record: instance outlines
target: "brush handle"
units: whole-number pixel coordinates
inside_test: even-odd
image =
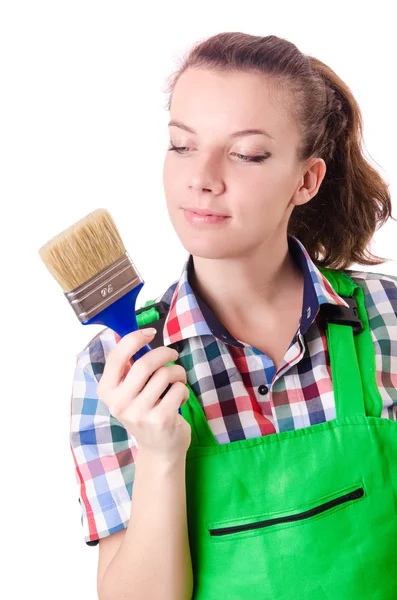
[[[136,316],[136,303],[137,297],[144,284],[143,282],[125,294],[89,320],[82,322],[83,325],[98,324],[103,325],[108,327],[123,337],[128,334],[139,329]],[[140,358],[152,349],[148,343],[132,356],[134,362]],[[159,398],[163,398],[172,385],[170,383]],[[179,407],[178,412],[182,414]]]

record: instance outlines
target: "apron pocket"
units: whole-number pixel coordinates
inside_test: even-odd
[[[338,496],[328,501],[318,505],[308,510],[297,513],[269,519],[248,523],[218,528],[209,528],[209,533],[211,537],[215,537],[222,536],[260,529],[275,525],[309,519],[321,513],[327,512],[343,504],[350,503],[364,497],[364,487],[357,487],[349,492]]]

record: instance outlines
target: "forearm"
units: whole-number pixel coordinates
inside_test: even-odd
[[[132,497],[130,520],[122,544],[103,575],[99,592],[99,600],[190,600],[193,588],[193,577],[188,535],[186,501],[185,472],[185,456],[177,463],[167,465],[138,451]]]

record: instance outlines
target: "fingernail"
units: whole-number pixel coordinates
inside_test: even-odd
[[[154,328],[145,328],[147,329],[142,329],[141,331],[144,335],[148,337],[152,337],[156,332],[156,329]]]

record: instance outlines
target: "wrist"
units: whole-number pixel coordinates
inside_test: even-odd
[[[163,453],[157,453],[147,449],[142,448],[137,451],[136,466],[143,465],[143,470],[161,474],[163,473],[167,473],[176,469],[185,468],[186,460],[186,453],[183,453],[177,456],[169,456]]]

